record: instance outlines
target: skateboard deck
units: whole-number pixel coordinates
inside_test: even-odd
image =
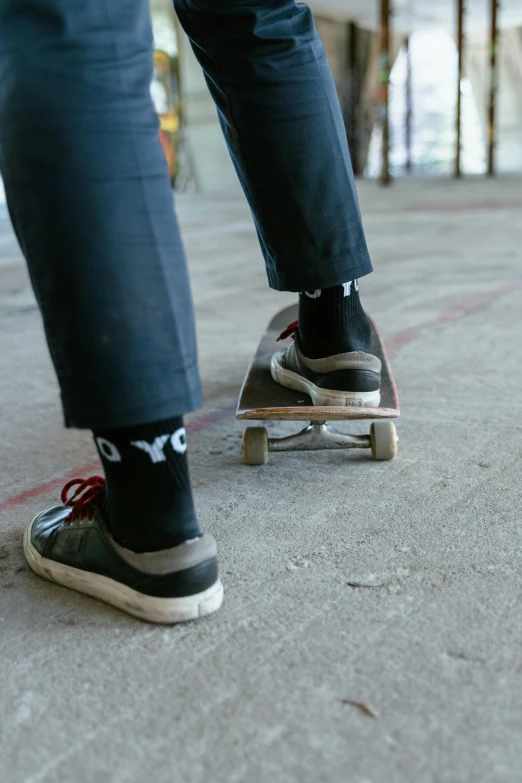
[[[288,340],[277,342],[278,337],[288,325],[297,319],[297,304],[282,310],[273,318],[261,340],[245,378],[240,395],[236,416],[241,420],[334,421],[356,419],[389,419],[399,417],[400,413],[398,395],[385,347],[375,324],[372,320],[372,345],[371,352],[382,361],[381,390],[381,399],[379,407],[357,407],[313,406],[310,398],[302,392],[283,387],[272,379],[270,371],[270,362],[274,353],[285,348],[288,344]]]

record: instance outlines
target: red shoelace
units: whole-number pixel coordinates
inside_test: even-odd
[[[298,321],[296,320],[289,325],[280,335],[277,339],[277,341],[285,340],[287,338],[291,336],[293,340],[295,333],[298,329]]]
[[[63,487],[61,495],[61,500],[64,506],[71,508],[71,512],[64,522],[74,522],[79,519],[84,518],[92,520],[93,516],[94,507],[103,503],[105,499],[106,486],[104,477],[98,476],[93,476],[87,479],[76,478],[70,481]],[[76,486],[77,487],[70,498],[68,496],[71,489]]]

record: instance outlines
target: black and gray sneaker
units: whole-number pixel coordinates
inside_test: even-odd
[[[293,342],[283,351],[274,354],[271,361],[271,376],[280,385],[308,394],[314,406],[337,406],[378,407],[380,403],[381,361],[374,355],[361,352],[350,352],[319,359],[310,359],[304,356],[299,344],[298,325],[295,321],[279,336],[279,341],[293,335]]]
[[[223,597],[223,587],[218,577],[217,551],[214,539],[207,534],[169,549],[147,553],[135,553],[119,545],[111,536],[104,519],[105,483],[103,477],[96,476],[86,480],[75,479],[64,486],[61,498],[63,504],[38,514],[28,526],[24,535],[24,552],[30,567],[42,577],[102,600],[139,618],[150,622],[171,624],[199,618],[217,611],[221,605]],[[68,492],[76,486],[74,494],[68,500]]]

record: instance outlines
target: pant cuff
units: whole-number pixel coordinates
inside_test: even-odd
[[[342,259],[336,262],[328,264],[328,268],[323,270],[312,269],[305,264],[298,266],[281,269],[276,269],[267,263],[267,274],[270,287],[275,290],[281,291],[298,292],[329,288],[352,280],[361,278],[371,273],[373,269],[370,257],[366,253],[359,258]]]
[[[131,427],[181,416],[202,407],[204,401],[201,388],[195,388],[177,396],[172,397],[166,400],[156,401],[152,400],[144,406],[126,410],[120,407],[113,410],[82,410],[74,411],[64,405],[65,427],[70,428],[97,430]]]

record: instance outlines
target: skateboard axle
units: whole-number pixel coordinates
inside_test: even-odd
[[[288,437],[268,439],[268,449],[275,452],[292,451],[300,451],[332,449],[363,448],[371,448],[371,439],[369,435],[360,435],[345,434],[323,421],[312,421],[307,427],[297,434]]]

